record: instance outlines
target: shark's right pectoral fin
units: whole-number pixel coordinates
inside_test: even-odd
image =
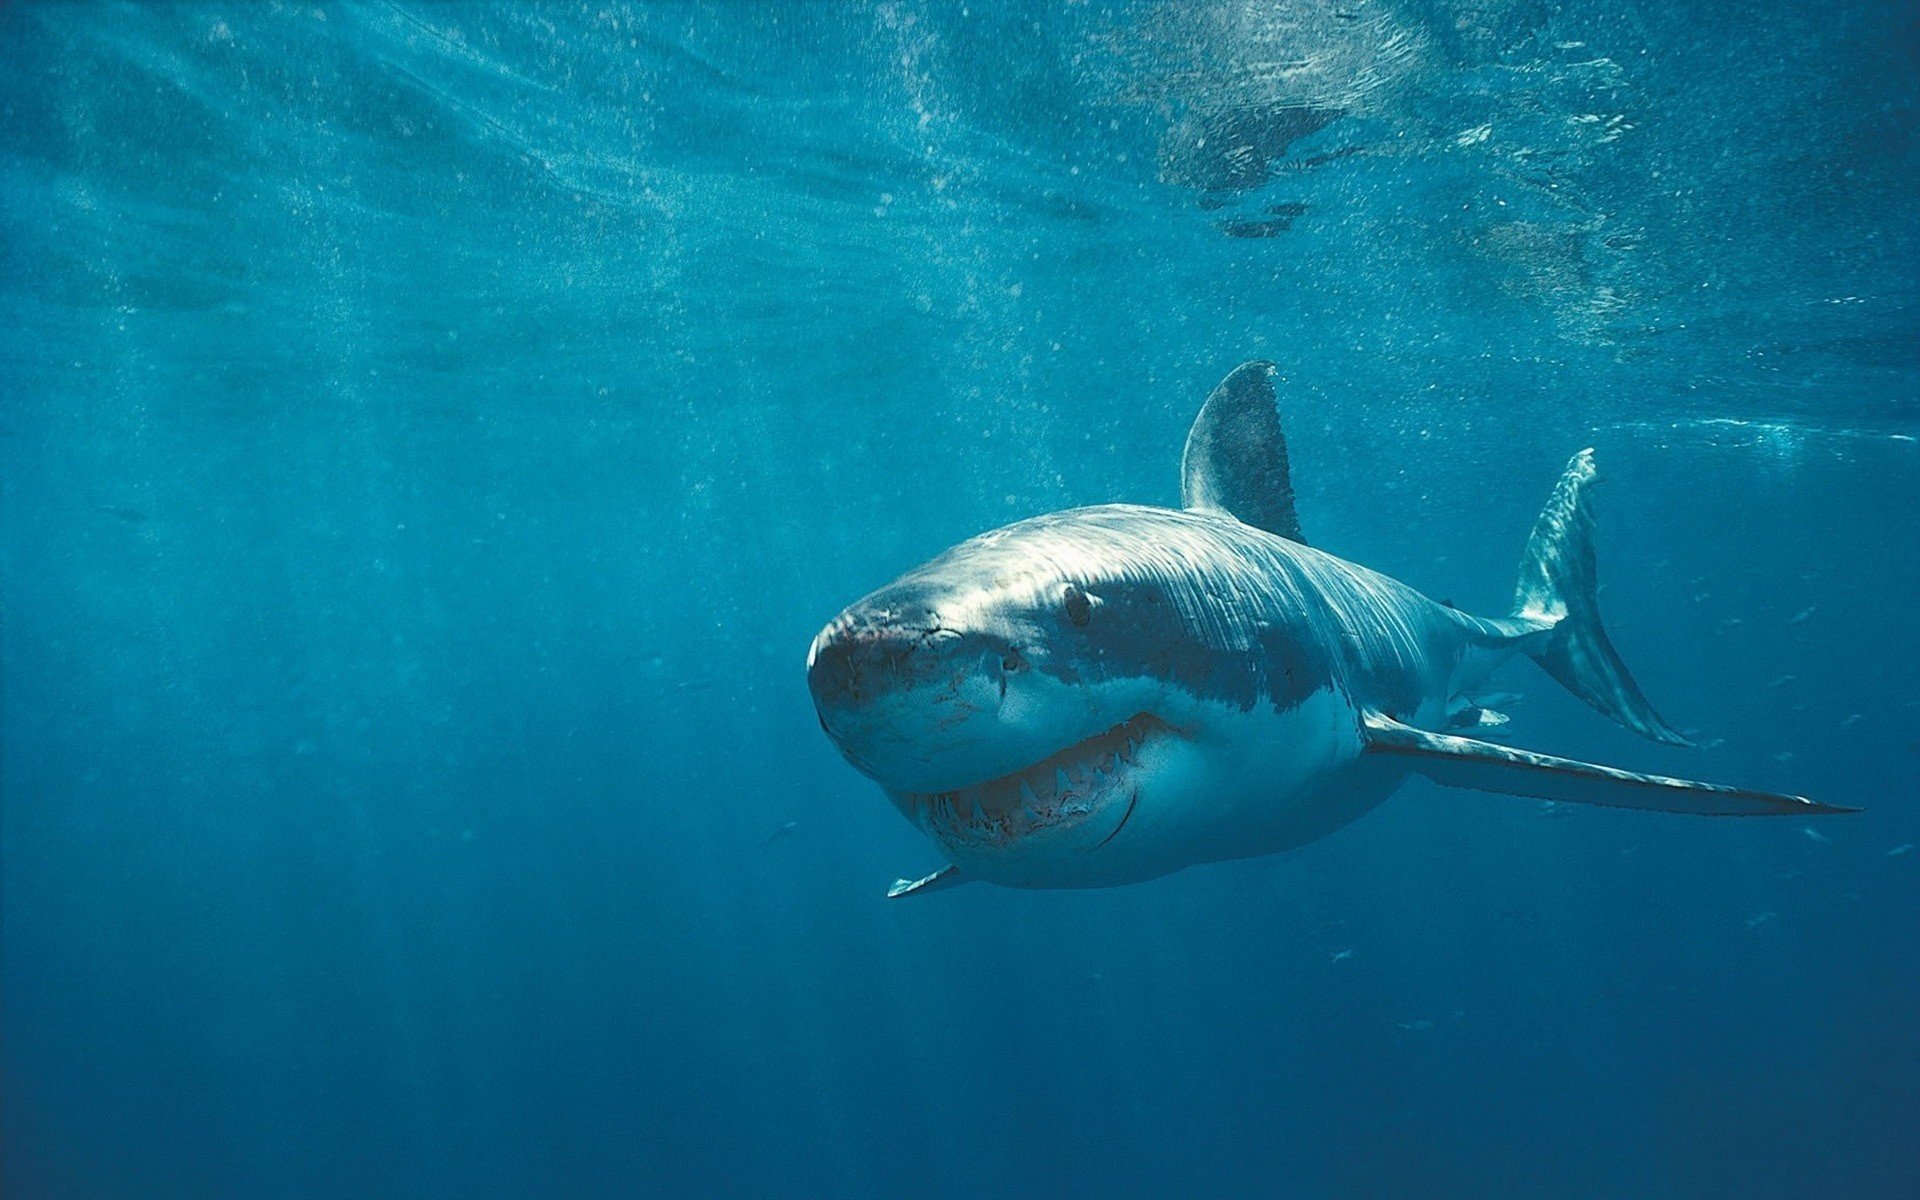
[[[1828,805],[1808,799],[1625,770],[1546,755],[1463,737],[1415,729],[1382,714],[1366,713],[1364,720],[1367,753],[1404,759],[1409,768],[1442,785],[1552,801],[1702,815],[1763,816],[1851,812],[1859,810]]]
[[[894,899],[955,886],[968,881],[955,866],[949,865],[933,873],[917,880],[897,879],[887,892],[887,899]]]

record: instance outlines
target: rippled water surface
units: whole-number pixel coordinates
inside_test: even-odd
[[[16,4],[0,9],[0,1175],[8,1197],[683,1196],[1906,1196],[1920,1190],[1920,700],[1920,293],[1920,24],[1910,3],[1199,2],[998,5]],[[885,884],[937,866],[933,850],[820,737],[801,670],[809,638],[841,605],[968,534],[1076,503],[1176,503],[1181,439],[1207,389],[1245,358],[1279,362],[1301,514],[1312,542],[1478,611],[1502,611],[1525,530],[1571,451],[1599,451],[1603,596],[1620,649],[1697,750],[1634,741],[1525,668],[1514,670],[1516,744],[1865,806],[1827,822],[1717,821],[1562,807],[1413,785],[1360,823],[1303,850],[1102,892],[1028,893],[979,886],[889,904]]]

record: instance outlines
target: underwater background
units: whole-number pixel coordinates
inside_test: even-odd
[[[1883,1197],[1920,1195],[1920,137],[1920,18],[1911,2],[1539,3],[1526,0],[999,4],[12,4],[0,10],[0,1181],[8,1198],[693,1196]],[[1524,535],[1571,452],[1598,447],[1603,596],[1615,642],[1692,750],[1634,740],[1521,664],[1516,744],[1865,807],[1825,820],[1706,820],[1408,787],[1357,824],[1305,849],[1102,892],[959,891],[887,903],[884,887],[940,859],[818,731],[802,672],[808,640],[840,607],[958,539],[1030,514],[1113,499],[1173,505],[1187,422],[1233,364],[1275,359],[1308,539],[1475,611],[1504,612]]]

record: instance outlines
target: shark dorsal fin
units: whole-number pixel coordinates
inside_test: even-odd
[[[1268,361],[1251,361],[1236,367],[1213,391],[1196,418],[1187,439],[1182,462],[1183,505],[1187,508],[1224,511],[1245,523],[1304,544],[1290,481],[1288,457],[1273,381],[1276,367]]]

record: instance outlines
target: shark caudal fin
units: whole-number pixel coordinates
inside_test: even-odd
[[[1659,716],[1641,691],[1606,635],[1598,610],[1595,559],[1591,538],[1593,522],[1589,493],[1598,476],[1591,448],[1575,454],[1535,524],[1520,565],[1514,603],[1514,616],[1554,622],[1550,634],[1527,651],[1554,678],[1579,698],[1634,732],[1663,743],[1688,745],[1688,740]]]

